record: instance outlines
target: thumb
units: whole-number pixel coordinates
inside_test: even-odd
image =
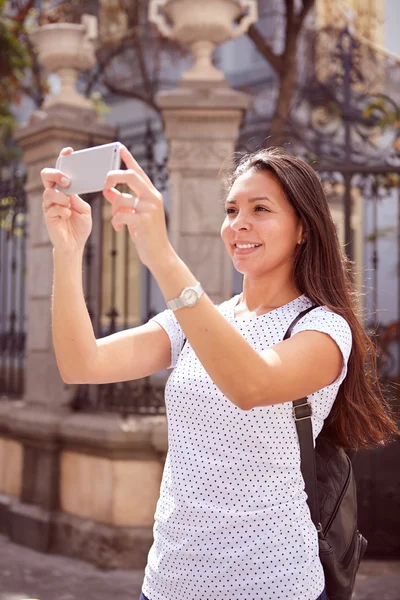
[[[73,211],[83,214],[90,214],[91,212],[91,207],[88,203],[84,201],[77,195],[71,195],[69,198],[70,202],[70,206]]]

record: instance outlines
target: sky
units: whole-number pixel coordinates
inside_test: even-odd
[[[390,51],[400,56],[400,37],[399,33],[400,13],[400,0],[385,0],[385,17],[384,30],[385,48]]]

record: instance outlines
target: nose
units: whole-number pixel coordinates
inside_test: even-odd
[[[231,227],[236,231],[245,230],[246,232],[250,228],[248,219],[247,219],[246,215],[243,211],[239,211],[236,216],[231,222]]]

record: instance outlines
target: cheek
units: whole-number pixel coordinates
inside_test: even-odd
[[[287,250],[291,252],[296,244],[297,239],[297,235],[295,230],[290,222],[281,220],[277,218],[278,219],[269,219],[263,226],[263,232],[266,243],[273,252],[274,248],[277,251],[285,251]]]
[[[227,220],[228,219],[225,219],[221,227],[221,237],[225,244],[228,244],[228,241],[231,234],[231,229]]]
[[[278,243],[282,241],[283,237],[283,232],[282,223],[277,219],[271,218],[267,220],[262,224],[262,237],[264,237],[267,245],[269,241],[273,241],[274,247]]]

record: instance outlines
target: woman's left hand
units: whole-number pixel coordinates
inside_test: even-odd
[[[126,147],[121,146],[121,158],[127,166],[127,170],[117,170],[109,172],[105,183],[104,196],[112,205],[112,225],[116,231],[120,231],[126,224],[130,235],[136,246],[141,262],[151,270],[158,265],[161,258],[165,258],[172,249],[167,233],[163,198],[161,194],[155,187],[148,176],[136,161]],[[119,184],[126,184],[135,195],[120,192],[114,187]]]

